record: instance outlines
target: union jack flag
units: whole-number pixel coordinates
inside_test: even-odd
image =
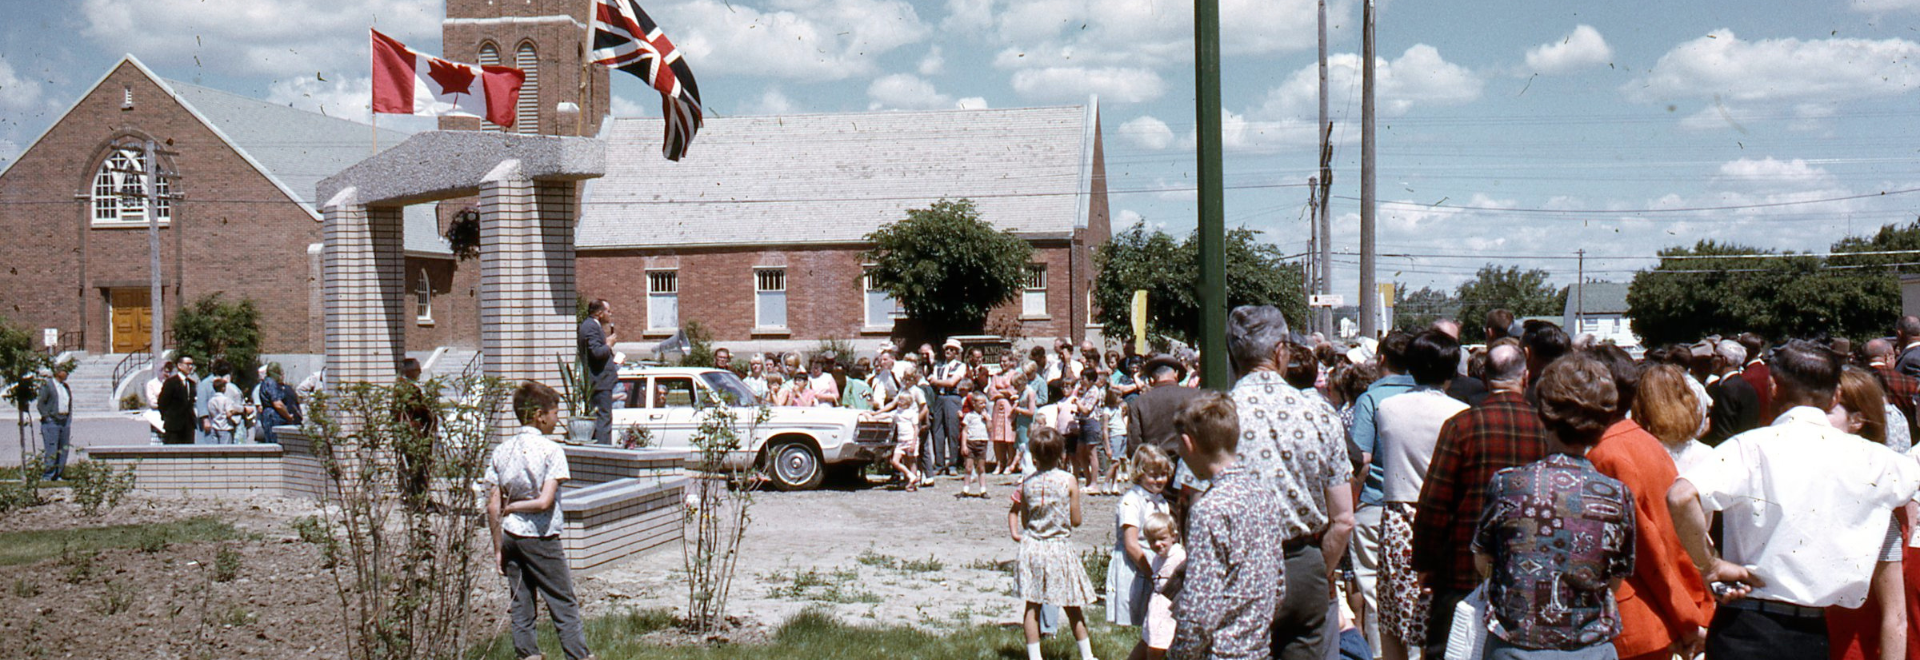
[[[677,161],[683,156],[698,130],[703,124],[703,112],[696,82],[681,54],[652,20],[631,0],[596,0],[593,24],[593,62],[637,76],[661,94],[666,127],[662,150],[668,160]]]

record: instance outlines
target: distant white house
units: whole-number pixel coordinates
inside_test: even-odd
[[[1627,296],[1629,285],[1625,283],[1601,282],[1574,284],[1569,291],[1562,325],[1570,335],[1593,334],[1597,342],[1611,341],[1622,347],[1639,346],[1640,340],[1631,330]]]

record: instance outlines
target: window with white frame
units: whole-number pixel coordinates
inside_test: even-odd
[[[755,327],[760,328],[787,328],[787,286],[785,269],[755,269]]]
[[[431,281],[428,271],[423,268],[418,271],[418,277],[415,289],[416,320],[420,323],[432,323]]]
[[[131,145],[117,147],[102,164],[95,177],[92,191],[93,225],[144,224],[148,221],[145,184],[145,158],[142,150]],[[154,192],[159,198],[156,217],[163,224],[170,221],[172,187],[169,179],[163,176],[157,178]]]
[[[677,271],[671,270],[647,271],[647,329],[652,330],[669,330],[679,327],[677,297],[678,292]]]
[[[1047,316],[1047,304],[1046,287],[1047,273],[1045,264],[1029,264],[1027,268],[1024,290],[1022,296],[1022,317],[1038,318]]]
[[[875,279],[870,270],[863,275],[864,303],[864,326],[868,328],[891,328],[898,316],[898,305],[888,292],[876,286]]]

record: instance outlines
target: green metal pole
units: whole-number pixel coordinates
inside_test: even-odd
[[[1220,391],[1229,390],[1234,379],[1229,366],[1225,336],[1227,314],[1223,203],[1219,25],[1219,0],[1195,0],[1195,23],[1199,207],[1197,235],[1199,240],[1200,278],[1200,347],[1203,386]]]

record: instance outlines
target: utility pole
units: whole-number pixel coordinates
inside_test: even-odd
[[[1311,304],[1312,296],[1321,292],[1321,284],[1330,265],[1319,259],[1319,247],[1327,240],[1318,230],[1318,209],[1324,204],[1318,195],[1317,177],[1309,177],[1308,182],[1309,195],[1308,220],[1310,238],[1305,260],[1307,266],[1303,290]],[[1308,326],[1316,330],[1319,328],[1319,311],[1310,306],[1307,320]]]
[[[1375,194],[1377,171],[1375,156],[1375,84],[1374,61],[1375,43],[1374,8],[1372,0],[1365,0],[1363,6],[1362,131],[1362,155],[1360,229],[1360,262],[1359,284],[1361,337],[1377,338],[1380,309],[1376,278]]]
[[[1575,301],[1576,311],[1574,322],[1573,334],[1578,335],[1581,331],[1584,313],[1584,261],[1585,249],[1577,250],[1578,259]]]
[[[1318,5],[1318,39],[1319,109],[1318,124],[1321,135],[1318,186],[1320,204],[1316,208],[1315,221],[1320,238],[1318,260],[1320,265],[1318,292],[1324,296],[1332,293],[1331,275],[1332,265],[1330,207],[1332,176],[1330,161],[1332,156],[1329,104],[1327,52],[1328,48],[1326,0],[1319,0]],[[1329,306],[1317,311],[1317,328],[1330,340],[1336,338],[1333,307]]]
[[[1234,379],[1229,366],[1225,339],[1227,311],[1224,253],[1223,173],[1221,155],[1221,104],[1219,70],[1219,0],[1195,0],[1195,13],[1198,209],[1197,231],[1200,262],[1200,338],[1202,385],[1221,392],[1229,389]]]
[[[161,259],[158,215],[159,207],[159,197],[156,179],[158,171],[155,144],[151,139],[144,142],[144,156],[142,182],[145,211],[148,222],[148,238],[150,257],[150,346],[153,378],[161,378],[164,359],[165,314],[163,304]]]

